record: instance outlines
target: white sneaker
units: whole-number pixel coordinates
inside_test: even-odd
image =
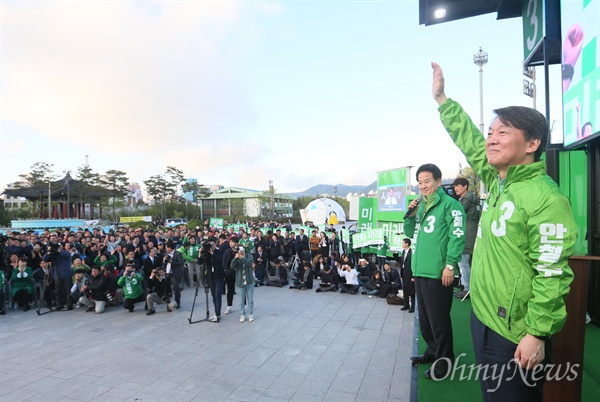
[[[217,316],[215,315],[213,315],[213,316],[209,318],[209,321],[213,322],[217,322],[218,320]]]
[[[228,306],[225,311],[224,314],[226,315],[231,313],[231,308],[232,307]]]
[[[241,315],[240,320],[240,322],[244,322],[245,320],[245,316],[243,315]]]
[[[249,315],[248,320],[249,322],[253,322],[254,320],[253,315]]]

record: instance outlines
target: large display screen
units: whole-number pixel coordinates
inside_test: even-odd
[[[400,168],[381,172],[378,172],[377,188],[378,204],[378,211],[385,212],[391,212],[404,211],[406,206],[407,182],[407,168]]]
[[[574,148],[600,136],[600,0],[570,0],[561,2],[562,58],[563,119],[563,146],[570,148]]]

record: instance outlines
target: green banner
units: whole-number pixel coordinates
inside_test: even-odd
[[[342,238],[344,243],[349,243],[350,241],[350,231],[347,229],[341,229],[340,234]]]
[[[209,224],[212,229],[212,227],[223,228],[224,226],[224,219],[220,218],[210,218],[210,222]]]
[[[402,239],[406,237],[406,236],[394,233],[390,236],[388,236],[389,247],[389,251],[394,252],[400,252],[403,250],[402,245]]]
[[[359,199],[359,203],[358,220],[357,227],[359,231],[361,231],[372,228],[374,227],[376,207],[377,203],[377,198],[371,198],[361,197]]]
[[[383,229],[368,229],[355,234],[352,236],[353,246],[355,248],[365,247],[371,245],[384,243],[384,237],[385,235]]]

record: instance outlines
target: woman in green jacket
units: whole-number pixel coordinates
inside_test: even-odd
[[[13,269],[11,280],[11,294],[13,301],[17,303],[19,307],[23,309],[23,311],[28,311],[30,307],[29,304],[31,302],[34,289],[33,280],[33,270],[27,266],[27,258],[22,256],[19,260],[18,267]]]

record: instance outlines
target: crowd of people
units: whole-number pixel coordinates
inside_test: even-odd
[[[155,314],[158,306],[165,305],[167,312],[181,308],[181,293],[186,287],[205,286],[210,288],[214,306],[214,314],[210,320],[219,322],[222,310],[222,297],[226,294],[226,304],[223,314],[230,314],[233,310],[234,295],[239,294],[240,321],[253,321],[253,296],[255,287],[271,286],[302,290],[326,291],[384,297],[388,294],[397,294],[402,287],[408,288],[405,310],[414,311],[414,292],[411,306],[410,239],[405,239],[406,249],[397,259],[400,272],[387,262],[380,268],[356,251],[352,251],[341,241],[333,225],[320,232],[315,228],[309,237],[302,228],[294,233],[290,223],[281,228],[269,222],[247,222],[239,230],[211,228],[206,221],[204,226],[190,229],[183,225],[175,228],[153,227],[115,228],[106,233],[101,229],[59,230],[8,232],[4,250],[0,291],[7,291],[7,303],[26,312],[35,304],[55,310],[83,308],[88,312],[103,313],[108,306],[120,306],[132,313],[142,302],[147,315]],[[4,314],[5,303],[0,304],[0,314]]]

